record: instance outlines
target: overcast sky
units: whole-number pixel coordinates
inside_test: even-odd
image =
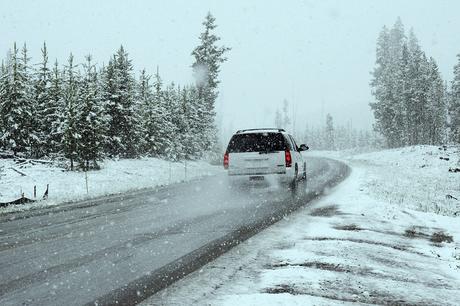
[[[460,1],[406,1],[236,1],[81,1],[11,1],[1,0],[0,52],[5,54],[15,40],[19,44],[26,42],[35,62],[39,61],[40,47],[45,40],[52,59],[57,58],[61,64],[72,51],[79,63],[90,52],[98,64],[103,64],[122,43],[130,54],[137,71],[144,67],[153,74],[158,64],[164,80],[184,84],[193,82],[190,65],[193,61],[190,52],[197,44],[204,17],[209,10],[216,18],[221,42],[232,49],[228,54],[228,62],[222,65],[220,95],[218,106],[220,121],[225,131],[254,126],[273,126],[275,108],[281,107],[283,99],[287,99],[296,113],[296,130],[302,131],[306,124],[314,125],[323,124],[326,113],[331,113],[338,124],[350,122],[357,128],[371,128],[373,118],[368,105],[372,98],[369,87],[370,73],[374,65],[376,38],[383,25],[391,26],[399,15],[407,29],[413,27],[425,53],[435,58],[445,79],[451,80],[453,66],[456,62],[456,54],[460,53],[460,16]]]

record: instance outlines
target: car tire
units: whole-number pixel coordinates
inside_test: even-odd
[[[295,168],[295,173],[294,178],[291,183],[290,186],[291,189],[293,190],[297,189],[298,181],[298,167],[296,163]]]

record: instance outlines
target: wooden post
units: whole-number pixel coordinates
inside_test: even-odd
[[[34,185],[34,190],[33,195],[34,193],[34,199],[36,199],[36,185]]]
[[[171,184],[172,176],[172,168],[171,161],[169,161],[169,184]]]
[[[89,194],[88,180],[87,171],[85,168],[85,174],[86,188],[87,194]]]
[[[185,175],[184,181],[188,180],[187,179],[187,161],[185,158],[184,163],[184,177]]]

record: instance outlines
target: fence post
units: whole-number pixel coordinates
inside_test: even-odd
[[[169,184],[171,184],[172,176],[172,170],[171,166],[172,168],[171,161],[169,161]]]
[[[86,186],[87,196],[89,193],[88,180],[87,171],[85,168],[85,180]]]
[[[188,180],[187,179],[187,161],[185,158],[184,163],[184,177],[185,175],[184,181]]]

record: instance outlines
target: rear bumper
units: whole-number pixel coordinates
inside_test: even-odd
[[[238,182],[242,183],[246,182],[259,181],[287,183],[292,181],[295,175],[294,172],[294,168],[285,168],[281,171],[275,172],[266,173],[268,172],[247,171],[243,172],[239,171],[228,171],[228,176],[231,182]]]

